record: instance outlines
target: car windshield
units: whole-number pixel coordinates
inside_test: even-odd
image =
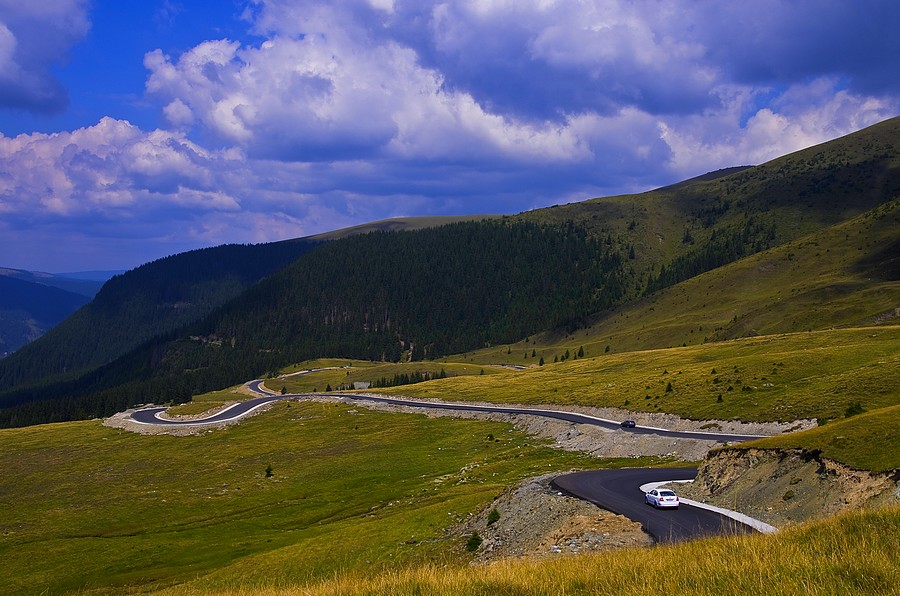
[[[668,490],[662,490],[658,492],[660,496],[675,496],[675,492]]]

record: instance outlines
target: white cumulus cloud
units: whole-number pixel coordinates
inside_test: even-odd
[[[687,1],[643,3],[626,0],[251,0],[242,15],[247,37],[197,40],[181,52],[149,48],[144,56],[146,99],[158,107],[162,128],[148,132],[112,116],[75,131],[0,138],[0,238],[19,247],[40,224],[82,240],[86,230],[106,238],[126,237],[170,247],[291,238],[388,217],[413,214],[510,213],[570,200],[645,190],[723,167],[758,163],[856,130],[900,113],[899,13],[891,0],[872,0],[864,11],[839,0],[769,0],[742,4]],[[0,106],[52,111],[65,103],[65,93],[49,73],[88,29],[86,0],[0,1]],[[163,16],[172,21],[182,14],[166,4]]]

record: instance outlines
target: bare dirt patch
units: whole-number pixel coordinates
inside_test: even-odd
[[[451,535],[461,541],[476,533],[484,540],[476,552],[475,563],[485,563],[507,557],[552,557],[625,548],[651,546],[653,539],[642,530],[641,524],[553,490],[550,483],[557,473],[529,479],[518,486],[507,490],[479,515],[473,516],[451,529]]]

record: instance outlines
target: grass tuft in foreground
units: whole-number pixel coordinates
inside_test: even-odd
[[[394,595],[481,595],[514,594],[541,595],[580,594],[613,595],[643,593],[709,595],[735,594],[776,595],[900,594],[900,507],[872,512],[856,512],[786,530],[778,534],[711,539],[678,545],[554,559],[532,560],[509,560],[483,567],[455,566],[427,566],[389,571],[372,576],[355,570],[321,582],[302,586],[283,585],[274,577],[269,587],[248,589],[238,586],[220,593],[235,595]],[[170,593],[197,596],[208,592],[182,587]]]

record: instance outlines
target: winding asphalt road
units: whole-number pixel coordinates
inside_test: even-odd
[[[754,531],[751,527],[719,513],[682,503],[678,509],[658,510],[645,503],[641,486],[648,483],[678,480],[692,480],[697,474],[697,468],[629,468],[627,469],[587,471],[560,476],[553,480],[553,485],[567,494],[586,500],[606,509],[641,523],[645,531],[662,543],[674,542],[721,534],[747,534]]]
[[[130,415],[133,420],[145,424],[170,425],[208,425],[236,420],[259,407],[271,402],[286,399],[298,399],[306,397],[332,397],[402,406],[455,411],[465,411],[519,415],[530,415],[556,419],[577,424],[586,424],[613,430],[617,430],[638,434],[652,434],[665,437],[688,439],[710,440],[724,443],[745,441],[764,437],[764,435],[751,435],[686,431],[678,431],[646,426],[638,426],[631,428],[622,428],[619,421],[611,420],[567,411],[531,408],[520,408],[490,405],[480,405],[461,403],[443,403],[344,393],[336,394],[279,394],[265,388],[263,380],[255,380],[248,384],[249,389],[261,397],[236,404],[207,418],[182,421],[161,418],[157,415],[167,409],[160,407],[137,410]]]
[[[640,486],[654,482],[694,479],[697,472],[695,468],[633,468],[629,469],[589,471],[560,476],[554,480],[554,485],[560,490],[641,523],[646,531],[660,542],[671,542],[717,534],[748,533],[754,531],[751,527],[718,513],[683,503],[678,510],[656,510],[645,504]],[[669,430],[660,428],[641,426],[622,428],[620,422],[567,411],[453,403],[441,403],[354,394],[278,394],[266,388],[260,379],[247,384],[251,390],[261,396],[237,404],[206,418],[180,421],[158,417],[167,408],[157,407],[135,411],[129,417],[140,424],[179,426],[212,425],[236,420],[269,403],[280,400],[324,396],[420,408],[538,416],[638,434],[651,434],[675,438],[709,440],[720,442],[738,442],[761,438],[761,435],[743,435]]]

